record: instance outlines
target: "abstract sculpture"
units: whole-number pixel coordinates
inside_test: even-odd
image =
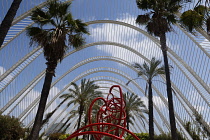
[[[121,87],[119,85],[115,85],[110,88],[110,89],[106,99],[99,97],[93,100],[90,106],[88,114],[89,120],[89,125],[83,127],[71,134],[66,140],[69,140],[75,137],[82,135],[91,134],[94,136],[95,140],[101,140],[104,136],[108,136],[112,138],[117,140],[123,140],[123,136],[126,132],[132,135],[136,140],[140,140],[138,137],[128,130],[126,128],[126,120],[125,105],[125,101],[124,101]],[[96,116],[96,123],[92,123],[92,117],[91,112],[92,114],[92,108],[94,104],[97,100],[102,100],[104,103],[100,108]],[[112,91],[115,87],[119,88],[120,97],[115,97]],[[90,131],[82,132],[82,130],[86,130],[84,129],[89,128]]]

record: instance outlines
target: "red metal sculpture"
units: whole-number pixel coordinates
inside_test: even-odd
[[[125,101],[124,101],[121,87],[119,85],[115,85],[110,88],[109,93],[106,99],[105,99],[101,97],[94,99],[91,104],[89,110],[89,125],[83,127],[76,131],[65,140],[69,140],[73,138],[81,135],[92,134],[96,140],[101,140],[104,136],[108,136],[112,138],[113,138],[113,140],[117,139],[118,140],[123,140],[123,138],[122,138],[125,133],[126,132],[132,135],[136,140],[140,140],[138,137],[128,130],[126,128],[126,120],[125,105]],[[92,108],[94,104],[97,100],[102,100],[104,103],[100,108],[96,116],[96,120],[94,121],[97,123],[93,123],[92,117],[91,112],[92,114]],[[115,97],[111,90],[115,87],[119,88],[120,97]],[[81,132],[81,131],[87,129],[85,128],[90,128],[91,131]]]

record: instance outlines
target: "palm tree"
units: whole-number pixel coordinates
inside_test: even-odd
[[[146,76],[147,80],[147,84],[149,85],[148,91],[149,101],[148,99],[149,111],[149,134],[150,140],[154,140],[154,126],[153,115],[154,117],[153,112],[153,99],[152,86],[152,82],[153,78],[161,74],[165,74],[165,71],[164,66],[161,66],[159,69],[158,67],[161,63],[161,61],[159,60],[157,60],[153,57],[151,60],[150,64],[147,64],[145,61],[142,65],[138,63],[136,63],[132,66],[138,70],[138,77],[143,75]]]
[[[22,1],[23,0],[13,0],[13,1],[10,8],[9,9],[0,26],[0,49],[6,36],[8,32],[8,31],[10,28],[12,24],[14,18],[20,5]]]
[[[71,85],[74,87],[69,89],[69,93],[61,95],[60,98],[62,98],[70,100],[67,105],[68,106],[70,106],[72,104],[79,104],[78,111],[79,116],[78,120],[77,131],[80,127],[81,119],[83,114],[85,110],[85,107],[89,102],[90,101],[98,97],[101,97],[102,95],[103,94],[99,91],[95,91],[100,88],[96,84],[94,84],[94,81],[86,80],[87,79],[82,79],[81,82],[81,86],[79,87],[76,83],[72,82]],[[77,138],[78,140],[78,137]]]
[[[144,102],[140,99],[142,98],[139,98],[136,94],[127,92],[128,93],[123,94],[125,102],[125,106],[126,116],[127,129],[129,130],[129,126],[130,122],[132,125],[133,123],[132,119],[133,120],[135,121],[135,119],[133,115],[132,116],[132,111],[134,114],[138,114],[137,118],[138,117],[140,117],[142,120],[142,118],[145,119],[145,116],[144,118],[143,113],[148,113],[148,111],[144,109],[141,108],[145,108]]]
[[[209,8],[205,7],[207,6],[201,5],[196,6],[193,10],[191,10],[185,11],[180,17],[180,21],[188,31],[192,33],[195,28],[200,27],[205,24],[207,28],[207,34],[210,35],[210,18],[208,14],[209,12]]]
[[[138,15],[137,20],[136,18],[136,23],[142,25],[146,25],[146,28],[149,33],[159,37],[160,39],[160,43],[163,56],[164,60],[165,71],[167,88],[168,103],[169,109],[169,113],[171,129],[171,132],[173,140],[177,140],[176,127],[175,117],[174,114],[173,99],[171,86],[170,75],[168,60],[167,54],[166,37],[166,33],[172,31],[172,24],[176,23],[176,18],[175,13],[178,12],[181,7],[180,4],[181,0],[172,0],[174,1],[168,0],[136,0],[136,1],[138,8],[148,12],[143,15]]]
[[[86,25],[82,21],[78,19],[74,20],[69,12],[69,8],[71,4],[70,2],[62,3],[56,0],[48,0],[46,6],[45,11],[39,8],[35,9],[32,13],[31,18],[39,27],[29,27],[27,30],[27,34],[30,38],[31,41],[30,44],[36,44],[40,45],[43,49],[45,58],[46,58],[47,62],[46,64],[47,66],[45,78],[43,86],[41,93],[41,97],[33,128],[30,136],[30,140],[36,140],[38,136],[41,126],[44,112],[53,76],[55,75],[55,69],[58,62],[61,62],[69,46],[76,48],[84,44],[84,38],[82,38],[82,34],[89,34],[86,28]]]

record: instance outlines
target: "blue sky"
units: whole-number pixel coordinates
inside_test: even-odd
[[[74,0],[72,3],[71,10],[74,17],[81,19],[85,22],[96,20],[115,20],[131,24],[135,26],[135,17],[142,12],[136,6],[135,0]],[[94,24],[89,26],[89,30],[91,35],[86,37],[86,42],[91,43],[101,41],[110,41],[120,43],[129,46],[148,57],[149,59],[154,56],[162,60],[162,55],[160,49],[151,41],[146,37],[130,28],[112,24]],[[210,67],[209,60],[206,56],[202,54],[199,48],[185,35],[175,26],[175,32],[169,33],[167,35],[167,45],[191,66],[200,77],[209,85],[210,83],[209,76]],[[131,63],[136,62],[142,63],[144,61],[136,55],[127,50],[115,46],[99,45],[97,46],[92,46],[75,53],[63,60],[61,64],[58,64],[56,71],[56,77],[52,80],[54,81],[71,68],[79,62],[92,57],[101,56],[109,56],[118,57]],[[42,54],[31,64],[4,90],[0,96],[1,99],[6,99],[0,102],[0,109],[10,99],[22,89],[38,74],[45,69],[45,61]],[[34,48],[29,47],[29,41],[24,32],[22,34],[13,41],[6,47],[0,51],[0,69],[1,73],[6,71],[20,59]],[[206,112],[210,112],[208,106],[202,104],[202,101],[198,95],[197,91],[180,71],[172,61],[168,61],[174,68],[172,72],[172,80],[192,104],[197,107],[200,112],[204,113],[207,120],[209,120]],[[136,77],[136,73],[124,65],[111,61],[104,60],[100,61],[92,62],[80,67],[69,74],[58,83],[51,92],[50,97],[51,98],[66,85],[74,79],[75,77],[89,69],[99,67],[110,67],[118,69],[127,73],[134,78]],[[22,103],[22,104],[13,115],[19,115],[21,111],[17,112],[20,108],[30,104],[35,97],[39,95],[42,87],[43,80],[38,83]],[[37,0],[36,3],[24,0],[19,11],[18,10],[18,15],[26,11],[35,5],[41,3],[41,0]],[[120,79],[126,83],[127,79],[112,73],[102,72],[85,76],[89,78],[97,76],[112,76]],[[168,113],[156,92],[154,92],[154,100],[166,117]],[[183,118],[189,119],[189,117],[175,97],[176,112],[177,110]],[[3,8],[3,12],[0,13],[1,20],[11,0],[6,3],[2,1],[0,4],[7,5]],[[135,86],[131,84],[130,87],[141,96],[147,102],[146,98],[138,90]],[[206,96],[209,102],[209,94],[197,83],[202,93]],[[167,96],[165,91],[165,87],[161,87],[160,91],[166,99]],[[145,85],[145,81],[138,80],[137,82],[142,85],[141,86],[144,91]],[[57,100],[51,107],[52,108],[61,101]],[[34,116],[35,111],[32,112],[31,116]],[[142,25],[140,28],[145,29]],[[11,79],[13,75],[9,75]],[[156,85],[160,85],[159,83],[155,83]],[[197,101],[194,97],[197,97]],[[29,121],[25,121],[27,124]]]

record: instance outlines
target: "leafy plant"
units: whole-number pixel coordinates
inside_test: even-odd
[[[159,135],[155,135],[154,140],[172,140],[172,139],[170,135],[171,134],[161,134]],[[134,133],[136,136],[142,140],[151,140],[149,138],[149,134],[147,133]],[[178,132],[177,134],[179,134],[177,136],[178,140],[185,140],[181,134],[181,133]],[[126,140],[135,140],[135,138],[129,134],[125,139]]]
[[[134,133],[136,136],[142,140],[149,140],[149,134],[147,133]],[[129,134],[125,139],[126,140],[135,140],[135,138]]]
[[[61,133],[52,133],[51,135],[50,133],[49,140],[60,140],[60,136],[64,134]]]
[[[192,126],[191,122],[186,122],[186,124],[184,126],[187,131],[193,139],[194,140],[201,140],[198,133],[200,132],[196,132],[196,130],[192,128]]]
[[[15,116],[2,115],[0,112],[0,136],[1,140],[18,140],[22,138],[24,138],[26,129],[24,127],[23,129],[23,124],[18,120],[20,119],[13,117]]]
[[[64,140],[70,136],[69,134],[64,134],[59,136],[59,140]]]

